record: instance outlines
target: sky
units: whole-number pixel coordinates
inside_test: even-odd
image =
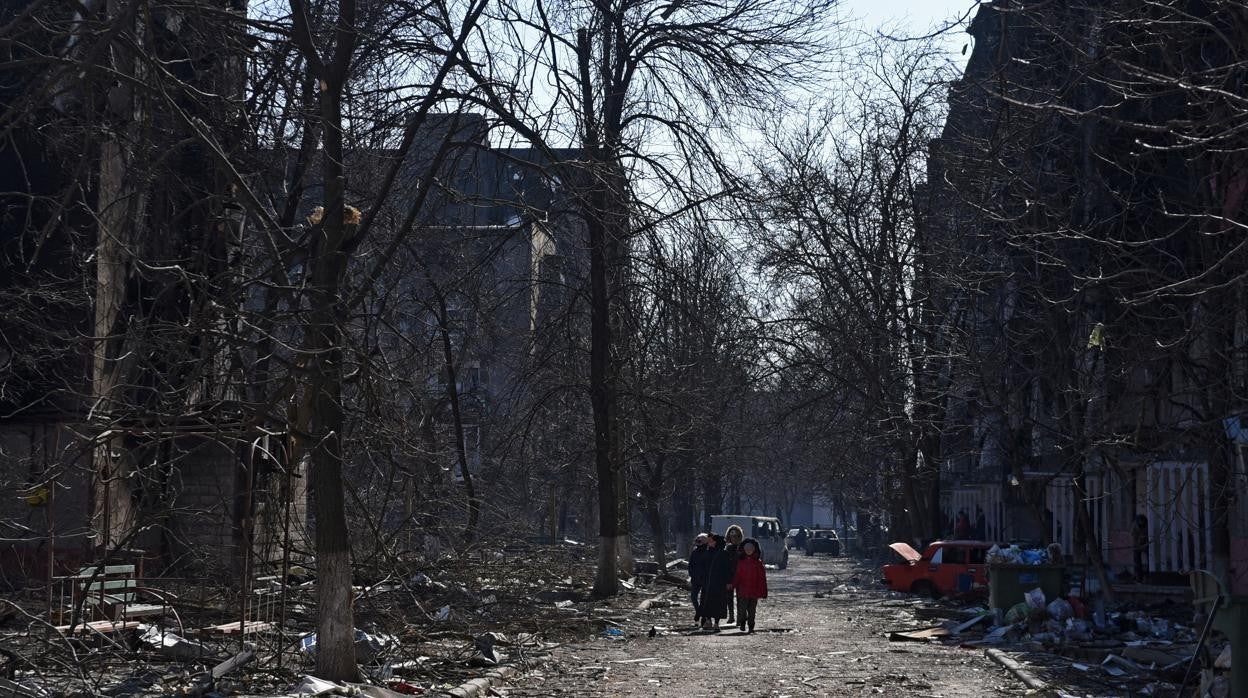
[[[867,28],[890,26],[909,31],[914,35],[924,35],[937,26],[942,26],[967,14],[968,10],[978,4],[978,0],[840,0],[840,10],[844,18],[859,18]],[[962,48],[970,39],[963,26],[946,33],[943,42],[950,50],[950,58],[960,65],[964,63]]]

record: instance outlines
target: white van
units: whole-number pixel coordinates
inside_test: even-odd
[[[753,538],[758,541],[762,550],[764,564],[774,566],[779,569],[786,569],[788,564],[788,551],[785,541],[785,532],[781,528],[779,520],[773,517],[742,515],[713,515],[711,518],[712,532],[723,535],[730,526],[735,524],[741,528],[747,538]]]

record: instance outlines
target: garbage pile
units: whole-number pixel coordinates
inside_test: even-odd
[[[930,620],[943,619],[939,624],[890,633],[890,640],[939,643],[962,648],[998,648],[1006,651],[1053,684],[1093,684],[1108,687],[1124,695],[1177,696],[1186,678],[1189,690],[1197,685],[1200,662],[1192,663],[1198,654],[1216,657],[1221,647],[1201,647],[1199,631],[1174,616],[1190,616],[1190,608],[1179,604],[1156,603],[1150,607],[1123,607],[1107,611],[1100,599],[1090,600],[1074,596],[1047,598],[1039,587],[1026,591],[1025,600],[1001,614],[982,606],[928,606],[915,608],[916,618]],[[1046,564],[1033,557],[1006,551],[1007,564]]]
[[[1062,560],[1054,558],[1050,551],[1046,549],[1020,548],[1016,543],[1003,548],[994,544],[986,553],[986,561],[990,564],[1040,565],[1047,564],[1062,564]]]
[[[440,693],[503,663],[524,665],[543,660],[562,642],[596,637],[608,641],[641,634],[665,632],[671,613],[684,613],[677,602],[686,593],[666,575],[636,574],[621,580],[622,594],[606,601],[590,598],[594,551],[587,546],[562,543],[551,545],[525,544],[388,563],[384,569],[357,567],[353,598],[355,652],[364,680],[386,695]],[[320,694],[327,687],[304,680],[314,666],[318,649],[316,560],[308,560],[283,575],[258,578],[247,593],[225,588],[212,589],[197,579],[178,589],[170,579],[158,580],[172,600],[166,612],[137,623],[101,621],[88,629],[80,622],[67,631],[56,628],[43,589],[34,588],[0,597],[0,655],[0,694],[34,698],[52,698],[87,691],[115,696],[184,696]],[[241,597],[247,597],[245,612],[240,612]]]

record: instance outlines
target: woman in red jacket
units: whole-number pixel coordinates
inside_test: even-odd
[[[767,598],[767,587],[766,574],[762,558],[761,548],[755,539],[750,538],[743,541],[741,545],[741,557],[737,565],[732,585],[736,592],[738,603],[738,612],[737,616],[738,626],[741,631],[754,632],[756,610],[759,599]]]

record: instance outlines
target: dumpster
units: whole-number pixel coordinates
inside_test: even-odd
[[[1038,587],[1044,591],[1046,602],[1062,596],[1064,566],[1044,564],[1038,565],[1014,564],[994,564],[988,566],[989,606],[993,609],[1000,609],[1004,612],[1017,604],[1025,601],[1025,593]]]

